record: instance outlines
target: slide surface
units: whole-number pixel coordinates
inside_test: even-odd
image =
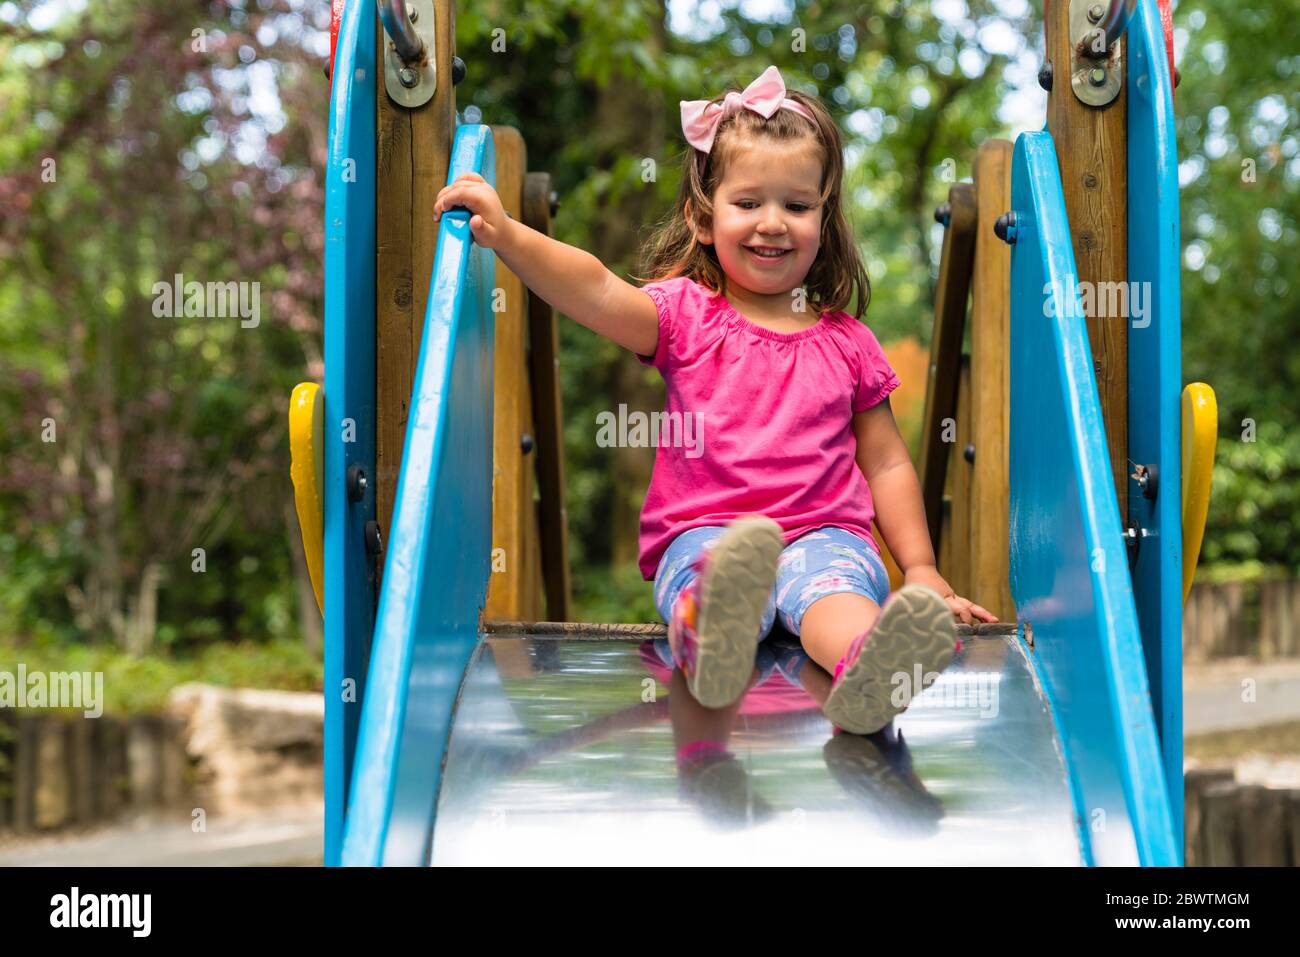
[[[665,668],[638,641],[565,639],[489,638],[477,650],[460,695],[438,801],[430,864],[796,864],[887,865],[954,864],[1066,864],[1082,862],[1077,820],[1055,729],[1020,641],[1001,637],[968,639],[954,664],[895,723],[902,741],[834,734],[814,699],[776,672],[747,695],[728,744],[735,764],[703,782],[677,772]]]

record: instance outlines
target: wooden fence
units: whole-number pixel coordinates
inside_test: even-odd
[[[1300,866],[1300,790],[1237,783],[1231,768],[1189,769],[1185,775],[1185,865],[1190,866]]]
[[[1286,578],[1248,582],[1198,583],[1194,585],[1184,610],[1183,644],[1185,662],[1202,662],[1222,657],[1247,656],[1264,660],[1300,656],[1300,579]]]
[[[127,719],[70,717],[0,711],[0,832],[50,831],[65,827],[101,823],[141,810],[185,807],[189,789],[189,764],[182,739],[183,723],[165,716],[143,716]]]

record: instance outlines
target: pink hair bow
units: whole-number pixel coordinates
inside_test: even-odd
[[[795,101],[786,97],[786,87],[778,70],[773,64],[741,92],[729,91],[721,103],[704,100],[680,101],[682,127],[688,143],[705,153],[710,152],[719,126],[724,119],[743,108],[769,119],[780,108],[790,109],[812,121],[809,111]]]

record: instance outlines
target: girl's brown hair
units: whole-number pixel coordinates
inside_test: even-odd
[[[710,154],[688,145],[683,158],[683,173],[674,209],[656,228],[642,256],[648,276],[641,281],[657,281],[686,275],[717,293],[724,293],[726,277],[712,245],[698,242],[692,222],[708,227],[713,219],[713,198],[731,159],[747,142],[762,136],[781,143],[809,139],[820,151],[823,171],[819,203],[823,215],[819,252],[804,281],[808,299],[818,310],[845,310],[854,302],[853,315],[860,320],[870,300],[870,282],[842,208],[843,143],[838,128],[818,98],[792,89],[785,95],[807,109],[814,122],[784,107],[767,119],[745,108],[722,120]],[[721,103],[725,93],[710,102]]]

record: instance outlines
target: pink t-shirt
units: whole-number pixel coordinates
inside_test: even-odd
[[[759,512],[781,524],[787,544],[817,527],[836,526],[854,532],[876,547],[869,530],[875,512],[867,481],[857,465],[852,416],[879,403],[900,383],[869,328],[845,312],[825,312],[814,326],[792,334],[771,331],[748,321],[725,298],[685,276],[644,285],[658,309],[659,336],[655,355],[637,357],[660,371],[666,383],[666,417],[659,420],[654,470],[641,513],[639,566],[645,580],[652,580],[661,557],[674,537],[693,527],[725,524],[742,515]]]

